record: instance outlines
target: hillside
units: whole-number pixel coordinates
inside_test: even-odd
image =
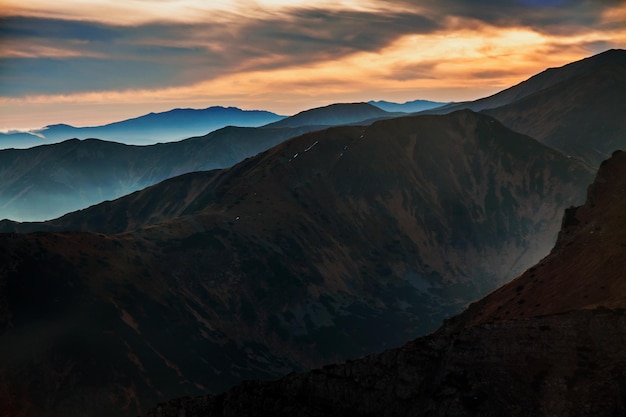
[[[626,352],[623,348],[626,337],[626,288],[624,284],[626,228],[626,152],[617,152],[601,167],[584,206],[567,210],[558,242],[550,255],[520,277],[476,303],[431,335],[387,351],[343,364],[329,366],[304,374],[292,374],[274,382],[246,382],[221,395],[177,399],[154,407],[146,416],[152,417],[187,416],[315,416],[430,416],[434,415],[459,416],[616,416],[626,414]]]
[[[488,116],[464,111],[442,116],[418,116],[379,121],[367,127],[350,126],[303,134],[226,170],[186,175],[117,201],[102,209],[97,207],[77,213],[68,221],[92,231],[0,235],[2,338],[4,344],[0,376],[0,399],[19,416],[137,415],[149,405],[172,397],[221,391],[245,379],[274,377],[383,350],[433,330],[441,321],[544,256],[555,237],[563,208],[581,200],[592,174],[580,163],[510,130]],[[102,234],[110,220],[122,234]]]
[[[596,168],[616,149],[626,148],[626,108],[623,104],[626,96],[626,51],[622,52],[623,61],[619,63],[607,63],[593,71],[576,76],[514,102],[508,105],[485,111],[513,130],[529,135],[547,145],[586,162]]]
[[[615,64],[622,65],[626,64],[626,50],[612,49],[596,55],[555,68],[549,68],[518,84],[501,91],[493,95],[473,101],[455,103],[425,111],[429,114],[441,114],[464,109],[470,109],[477,112],[482,110],[491,109],[511,104],[526,97],[566,81],[573,79],[582,75],[594,72],[608,64],[611,65]]]
[[[475,111],[482,111],[494,117],[511,129],[528,135],[553,148],[581,160],[595,168],[616,149],[626,148],[626,108],[623,104],[623,99],[626,95],[626,50],[610,50],[603,53],[557,68],[551,68],[519,84],[489,97],[470,102],[456,103],[423,112],[430,114],[442,114],[460,109],[471,109]]]
[[[37,221],[49,219],[139,190],[168,178],[195,171],[229,167],[242,160],[265,150],[291,137],[315,129],[310,127],[288,128],[249,128],[227,127],[202,137],[192,138],[183,141],[146,146],[134,146],[92,139],[80,141],[75,139],[52,145],[48,145],[22,150],[0,150],[0,216],[0,218],[23,221]],[[14,227],[5,221],[1,230],[10,230]]]

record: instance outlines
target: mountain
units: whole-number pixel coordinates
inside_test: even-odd
[[[231,149],[224,137],[232,134],[235,143],[242,139],[242,135],[252,138],[259,136],[267,138],[251,148],[229,151],[228,162],[219,162],[217,147],[211,147],[211,155],[185,143],[168,147],[132,149],[110,146],[110,151],[102,151],[102,155],[92,152],[93,144],[73,144],[84,163],[76,164],[64,156],[66,144],[55,151],[48,149],[44,152],[40,149],[27,153],[0,151],[0,217],[23,221],[38,221],[50,219],[102,201],[119,197],[175,175],[191,171],[226,167],[299,133],[319,129],[332,124],[369,124],[378,119],[398,116],[365,103],[332,105],[300,113],[263,128],[268,129],[283,126],[297,126],[299,131],[289,132],[285,131],[270,140],[271,133],[261,131],[229,129],[219,133],[227,149]],[[446,113],[460,107],[470,107],[493,116],[511,129],[528,135],[553,148],[595,167],[615,149],[626,147],[626,108],[620,104],[626,93],[626,50],[612,50],[559,68],[549,69],[519,84],[493,96],[473,102],[445,106],[425,112]],[[185,155],[199,155],[195,163],[187,163]],[[91,172],[91,164],[98,164],[98,176]],[[3,231],[15,228],[5,223]],[[132,153],[132,160],[126,157]]]
[[[67,216],[62,222],[90,231],[0,235],[0,344],[0,402],[13,416],[137,415],[150,405],[172,397],[222,391],[245,379],[273,377],[383,350],[430,331],[450,315],[524,269],[545,254],[555,238],[563,208],[581,200],[592,175],[585,166],[523,135],[513,132],[489,116],[463,111],[443,116],[419,116],[383,120],[368,126],[347,126],[306,133],[225,170],[186,174],[132,195]]]
[[[24,150],[9,149],[0,151],[0,218],[8,218],[21,221],[36,221],[54,218],[69,212],[130,193],[174,176],[194,171],[228,167],[292,137],[315,128],[311,127],[285,128],[255,128],[227,127],[203,136],[182,141],[145,146],[136,146],[91,139],[82,141],[75,139],[56,144],[41,146]],[[11,223],[4,222],[5,227]]]
[[[259,128],[247,128],[227,127],[204,136],[181,141],[144,146],[134,146],[98,140],[72,140],[53,145],[22,150],[0,150],[0,219],[11,219],[15,221],[40,221],[49,219],[139,190],[168,178],[188,172],[228,167],[244,159],[301,133],[320,129],[332,125],[356,122],[367,119],[367,125],[373,122],[372,118],[387,118],[395,115],[364,103],[351,104],[339,104],[311,110]],[[115,124],[115,129],[122,131],[138,126],[151,126],[152,119],[161,118],[163,114],[157,114]],[[170,122],[184,118],[184,114],[174,111],[168,113]],[[1,222],[0,230],[9,231],[20,227],[7,222]],[[70,134],[72,126],[59,126],[55,129],[69,130],[66,134]]]
[[[87,127],[76,127],[65,124],[50,125],[42,129],[27,133],[16,133],[0,134],[0,147],[5,148],[13,147],[18,148],[25,148],[40,144],[47,144],[56,143],[73,138],[81,139],[98,138],[104,140],[136,145],[143,145],[182,140],[190,137],[203,135],[227,126],[250,127],[256,127],[280,120],[284,117],[267,111],[251,110],[243,110],[233,107],[225,107],[215,106],[204,109],[176,109],[159,113],[150,113],[139,117],[99,126]],[[25,135],[31,135],[30,139],[21,144],[17,142],[26,139]]]
[[[463,313],[445,324],[437,332],[394,349],[338,365],[332,365],[303,374],[292,374],[273,382],[250,381],[242,384],[221,395],[172,400],[149,410],[148,417],[193,416],[408,416],[555,416],[616,416],[626,414],[626,352],[623,347],[626,339],[626,289],[624,285],[626,228],[626,152],[617,152],[601,167],[584,206],[566,211],[558,242],[549,256],[518,278],[471,306]]]
[[[367,103],[389,112],[398,112],[413,113],[431,109],[443,106],[450,103],[427,101],[429,100],[419,100],[409,101],[402,103],[389,102],[387,101],[382,100],[378,101],[370,101]]]
[[[338,125],[352,124],[368,120],[386,118],[397,116],[399,114],[390,113],[368,103],[339,103],[312,109],[301,112],[295,115],[267,125],[267,127],[285,127],[308,126],[320,126],[324,127]]]
[[[626,148],[626,108],[623,104],[626,93],[626,50],[615,56],[622,59],[615,62],[607,62],[593,71],[581,74],[559,83],[507,105],[485,111],[512,129],[531,136],[545,144],[586,162],[595,168],[616,149]]]
[[[482,111],[495,117],[508,127],[516,131],[529,135],[547,145],[586,162],[592,167],[596,167],[616,149],[626,148],[626,106],[622,105],[626,92],[626,50],[615,49],[557,68],[552,68],[542,72],[519,84],[489,97],[470,102],[456,103],[426,111],[429,114],[442,114],[460,109],[471,109],[475,111]]]

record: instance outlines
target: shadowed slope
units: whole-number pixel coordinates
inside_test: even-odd
[[[526,134],[564,153],[578,158],[596,167],[616,149],[626,148],[626,106],[623,101],[626,96],[626,58],[620,63],[608,63],[589,72],[568,79],[508,105],[485,111],[513,130]]]
[[[3,351],[0,373],[0,403],[11,405],[18,416],[135,415],[147,406],[170,397],[221,391],[245,379],[272,377],[388,348],[431,330],[445,318],[541,257],[556,235],[562,209],[581,199],[591,174],[579,164],[525,136],[510,131],[489,116],[463,111],[444,116],[408,117],[377,122],[368,127],[348,126],[304,134],[221,172],[189,174],[112,203],[104,210],[98,207],[74,214],[78,228],[98,225],[89,216],[115,223],[112,227],[133,229],[147,218],[159,222],[123,234],[69,233],[0,234],[0,317]]]
[[[626,152],[617,152],[601,168],[585,205],[577,209],[569,209],[565,217],[559,241],[550,255],[519,278],[486,297],[446,324],[435,333],[394,349],[343,364],[329,366],[304,374],[293,374],[274,382],[246,382],[221,395],[176,399],[153,408],[147,415],[151,417],[270,416],[431,416],[435,415],[456,416],[617,416],[626,414],[626,314],[626,288],[624,284],[626,228]]]
[[[626,107],[623,102],[626,95],[626,50],[610,50],[603,53],[557,68],[551,68],[519,84],[492,96],[471,102],[457,103],[424,112],[430,114],[442,114],[464,108],[480,111],[491,115],[513,130],[526,134],[555,149],[580,159],[595,168],[615,150],[626,147]]]

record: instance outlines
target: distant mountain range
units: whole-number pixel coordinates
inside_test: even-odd
[[[427,416],[444,414],[453,417],[486,416],[582,416],[605,417],[625,415],[624,388],[626,381],[626,313],[626,289],[624,285],[626,228],[626,152],[617,152],[601,167],[584,206],[567,210],[557,244],[548,256],[521,276],[471,306],[463,313],[445,323],[437,332],[394,349],[343,364],[327,366],[305,374],[293,374],[274,382],[246,382],[221,395],[177,399],[153,408],[146,417],[175,417],[185,410],[187,416],[293,416],[295,409],[300,416]]]
[[[340,104],[310,110],[285,119],[278,124],[272,124],[258,128],[227,127],[203,136],[181,141],[140,147],[98,140],[75,140],[23,150],[0,150],[0,217],[23,221],[47,220],[106,200],[110,200],[154,184],[165,179],[188,172],[229,167],[242,160],[265,150],[287,139],[309,131],[320,129],[334,124],[353,123],[366,119],[391,117],[395,115],[364,103]]]
[[[427,101],[429,100],[419,100],[409,101],[402,103],[398,103],[381,100],[382,101],[369,101],[368,104],[370,104],[389,112],[398,112],[413,113],[417,112],[431,109],[439,107],[450,104],[450,103]]]
[[[16,404],[16,415],[47,415],[43,405],[52,400],[57,415],[135,415],[149,405],[173,396],[218,392],[243,379],[272,377],[389,348],[433,329],[448,316],[538,260],[555,239],[562,209],[580,201],[593,175],[584,165],[505,127],[489,116],[463,111],[443,116],[415,116],[378,121],[370,126],[337,127],[304,134],[223,171],[193,173],[174,178],[137,193],[38,226],[42,228],[84,231],[0,235],[0,263],[4,268],[3,342],[16,349],[1,359],[0,386],[7,386],[4,399],[29,398],[27,406]],[[53,392],[41,389],[31,380],[50,386],[70,360],[73,364],[65,381]],[[31,355],[17,356],[26,341],[41,337]],[[37,331],[43,322],[56,323],[57,332],[48,336]]]
[[[0,148],[18,148],[23,149],[39,145],[56,143],[69,139],[88,139],[93,138],[133,145],[147,145],[162,142],[172,142],[195,136],[202,136],[226,126],[249,127],[256,127],[280,120],[285,117],[267,111],[251,110],[244,110],[234,107],[225,107],[215,106],[204,109],[176,109],[159,113],[151,113],[135,118],[99,126],[89,127],[76,127],[65,124],[50,125],[42,129],[30,132],[0,133]]]
[[[317,126],[324,127],[357,123],[365,120],[387,118],[400,115],[402,114],[388,112],[368,103],[338,103],[301,112],[295,115],[267,125],[266,127],[285,127],[308,126]]]

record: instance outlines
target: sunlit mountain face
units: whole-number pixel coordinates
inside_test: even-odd
[[[0,18],[0,417],[140,416],[403,416],[410,415],[491,416],[624,415],[624,237],[624,151],[626,147],[626,57],[626,7],[621,1],[322,1],[313,4],[289,1],[28,1],[2,0]]]

